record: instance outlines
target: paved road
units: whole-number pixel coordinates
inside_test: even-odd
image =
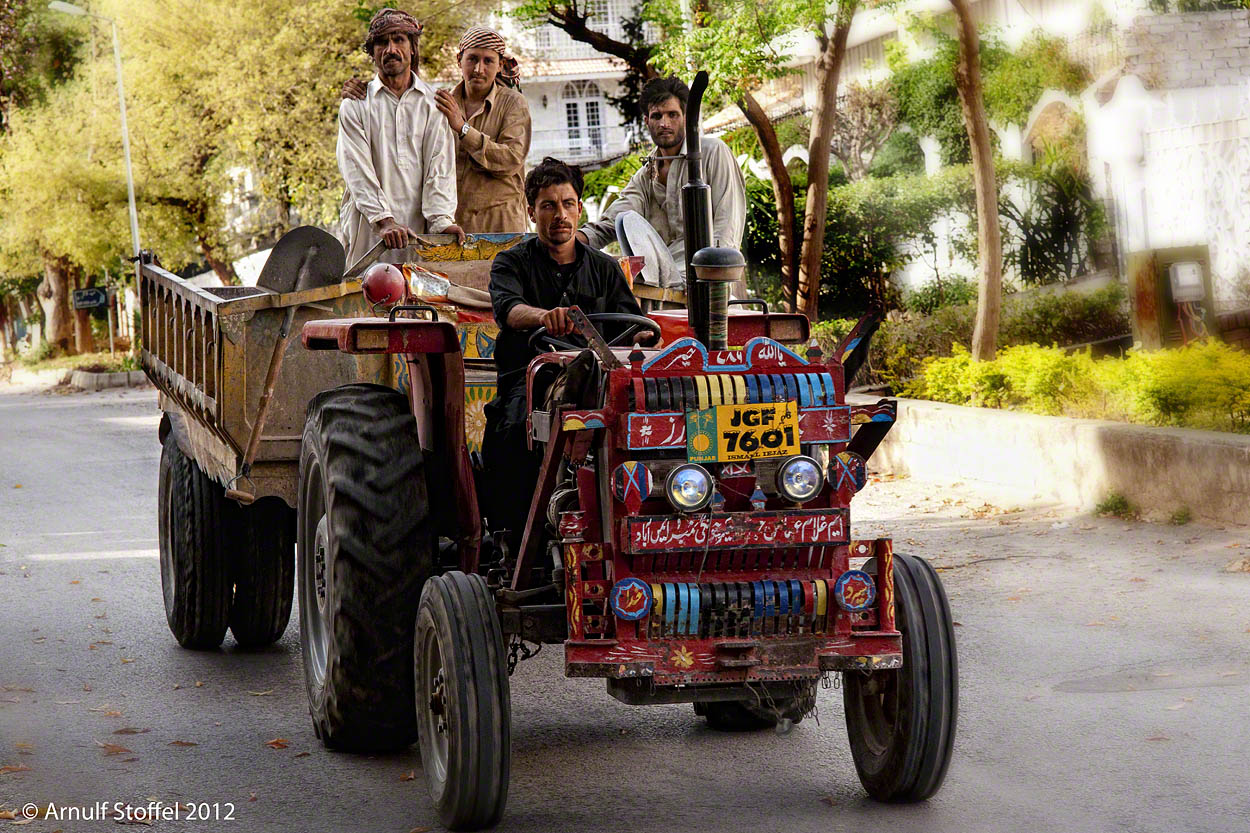
[[[806,720],[790,734],[721,735],[708,731],[686,706],[630,708],[607,698],[600,681],[560,679],[557,649],[524,664],[513,679],[514,770],[504,830],[857,831],[1247,831],[1250,827],[1246,782],[1250,739],[1250,575],[1221,570],[1250,547],[1245,530],[1096,520],[1029,503],[980,495],[965,487],[901,481],[875,484],[855,501],[857,535],[892,532],[901,547],[941,564],[960,626],[961,712],[954,762],[942,793],[922,806],[880,806],[863,797],[850,760],[837,689],[821,691],[818,720]],[[369,758],[329,753],[319,747],[306,714],[295,624],[276,647],[260,652],[180,650],[164,626],[156,552],[155,493],[157,458],[155,395],[150,391],[62,395],[0,392],[0,767],[0,789],[0,812],[28,803],[88,806],[97,801],[231,803],[234,821],[157,823],[157,830],[318,831],[407,831],[438,826],[425,794],[417,751]],[[24,831],[116,830],[116,825],[39,819]],[[284,750],[265,745],[276,737],[288,740]]]

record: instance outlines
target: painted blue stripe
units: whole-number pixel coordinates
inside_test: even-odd
[[[748,404],[756,404],[760,402],[760,389],[755,374],[749,374],[745,376],[745,382],[747,387],[748,399]]]
[[[677,634],[683,634],[687,633],[690,600],[689,587],[686,583],[679,583],[676,585],[678,596],[678,606],[676,628]]]
[[[754,595],[754,618],[757,620],[762,618],[765,614],[765,605],[764,582],[760,581],[752,582],[752,586]]]
[[[812,389],[813,407],[824,407],[826,404],[826,396],[822,382],[819,374],[808,374],[808,379]]]
[[[800,407],[806,408],[812,406],[812,398],[810,386],[808,382],[807,374],[798,374],[797,379],[799,394],[799,401]]]
[[[689,633],[693,636],[699,635],[700,621],[700,608],[701,604],[700,591],[697,584],[692,583],[689,585],[690,595],[690,612]]]
[[[760,399],[761,403],[770,403],[774,402],[772,387],[771,383],[767,375],[762,374],[759,376],[760,388]]]
[[[778,614],[783,615],[789,614],[790,609],[789,586],[789,581],[777,581],[778,593]]]
[[[844,361],[859,344],[861,340],[861,337],[856,337],[849,342],[843,352],[840,361]]]
[[[791,614],[797,616],[802,614],[802,608],[803,604],[802,595],[802,583],[798,580],[790,580],[790,592]]]
[[[781,376],[775,373],[769,377],[773,380],[773,401],[784,401],[790,398],[789,393],[785,388],[785,379]]]
[[[796,377],[792,374],[784,376],[788,394],[788,398],[792,401],[799,402],[799,392]]]
[[[837,404],[836,399],[836,389],[831,374],[825,373],[820,375],[826,391],[826,404],[832,406]]]
[[[767,618],[776,615],[776,590],[775,583],[771,581],[762,581],[764,598],[763,605],[763,616]]]
[[[665,618],[665,629],[668,634],[675,633],[676,613],[677,609],[676,588],[674,584],[670,583],[663,584],[665,600],[664,620]]]

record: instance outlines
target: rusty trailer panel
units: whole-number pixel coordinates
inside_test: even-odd
[[[360,317],[371,314],[356,281],[294,293],[277,294],[253,287],[200,288],[155,265],[144,264],[139,272],[142,348],[139,359],[146,374],[161,392],[161,407],[170,417],[180,444],[205,472],[225,486],[238,472],[262,393],[262,387],[279,329],[289,306],[300,305],[295,327],[316,319]],[[389,356],[306,350],[293,338],[286,351],[252,475],[259,497],[278,496],[294,507],[296,499],[294,466],[297,462],[307,403],[319,392],[348,382],[369,382],[394,386]]]

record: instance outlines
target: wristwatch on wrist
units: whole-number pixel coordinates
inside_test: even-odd
[[[470,126],[467,121],[462,125],[462,126],[459,132],[461,137],[465,137],[470,129]]]

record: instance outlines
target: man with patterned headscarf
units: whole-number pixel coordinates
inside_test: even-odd
[[[457,61],[462,79],[451,91],[439,90],[435,102],[457,139],[456,160],[458,203],[456,222],[468,232],[514,232],[528,229],[523,173],[531,137],[531,123],[526,99],[517,91],[519,76],[517,60],[509,54],[503,38],[495,31],[479,25],[467,29],[459,43]],[[344,84],[344,97],[361,97],[363,84],[353,80]]]
[[[340,105],[337,160],[347,187],[340,213],[340,235],[350,264],[356,262],[382,238],[390,249],[405,248],[412,234],[445,232],[465,234],[455,223],[456,201],[453,136],[446,120],[439,117],[434,88],[419,78],[414,70],[422,25],[410,14],[386,7],[372,17],[364,47],[378,71],[360,99],[343,100]]]

